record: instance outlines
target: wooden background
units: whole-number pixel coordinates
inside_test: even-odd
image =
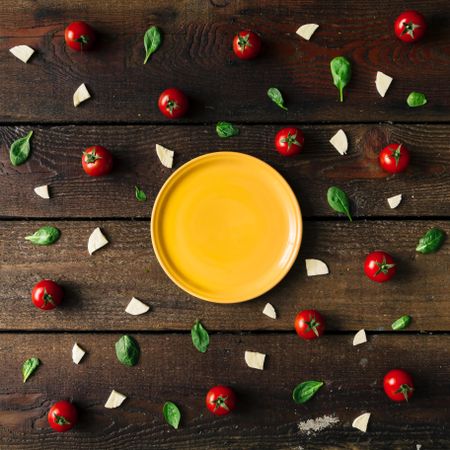
[[[449,233],[450,126],[450,4],[443,0],[430,2],[387,0],[316,1],[140,0],[94,2],[67,0],[4,0],[0,12],[0,370],[0,449],[9,449],[375,449],[450,449],[450,367],[449,244],[433,255],[415,253],[417,239],[435,224]],[[161,166],[153,150],[156,142],[176,151],[175,168],[196,156],[216,150],[244,151],[268,162],[284,175],[299,198],[305,223],[304,238],[299,258],[287,278],[263,297],[241,305],[221,306],[196,300],[173,285],[159,267],[150,244],[149,219],[156,194],[171,171]],[[430,28],[424,41],[408,46],[395,39],[391,24],[405,7],[419,9],[426,17]],[[391,403],[380,388],[384,373],[398,365],[413,373],[417,390],[409,405]],[[393,254],[400,266],[395,280],[385,285],[372,284],[361,270],[366,253],[381,248]],[[80,152],[91,144],[104,144],[114,155],[116,166],[111,176],[90,180],[81,169]],[[296,312],[307,307],[317,307],[327,317],[328,333],[316,343],[301,342],[292,327]],[[240,396],[240,409],[226,418],[214,418],[204,408],[204,395],[211,386],[221,383],[233,386]],[[46,414],[51,403],[63,398],[72,399],[82,411],[80,424],[70,433],[56,434],[47,427]],[[46,313],[35,309],[30,300],[31,286],[45,276],[62,283],[67,294],[62,308]],[[73,20],[87,20],[101,35],[95,51],[79,55],[64,46],[63,29]],[[379,150],[391,141],[404,142],[412,152],[412,164],[406,173],[393,177],[381,171],[376,160]],[[193,102],[187,118],[169,123],[157,110],[156,99],[162,90],[173,85],[185,91]],[[266,47],[262,56],[253,62],[237,61],[229,47],[233,36],[242,27],[259,31]],[[306,147],[302,155],[288,160],[273,150],[274,133],[288,122],[305,131]],[[354,75],[341,105],[327,66],[331,58],[342,53],[352,61]],[[122,367],[115,358],[114,343],[124,331],[136,337],[143,352],[138,366]],[[338,185],[350,195],[355,222],[350,223],[330,210],[325,199],[329,185]],[[18,168],[10,165],[8,151],[11,142],[33,128],[31,160]],[[295,405],[290,398],[294,385],[306,379],[323,379],[327,386],[305,406]],[[39,248],[22,239],[45,223],[61,228],[62,237],[54,246]],[[144,67],[143,33],[153,23],[164,31],[163,46]],[[198,317],[211,332],[211,347],[205,355],[192,348],[189,330]],[[164,421],[160,410],[167,399],[178,403],[183,415],[181,429],[173,430]],[[327,277],[306,278],[304,257],[317,257],[327,262],[331,272]],[[100,225],[112,243],[91,257],[87,254],[87,238]],[[307,435],[297,425],[328,414],[339,421],[329,428]],[[243,356],[245,349],[268,353],[266,368],[262,373],[246,367]],[[221,141],[213,129],[217,120],[230,120],[241,128],[241,135]],[[351,140],[348,155],[342,158],[327,141],[341,127]],[[151,312],[138,318],[122,312],[133,295],[151,305]],[[35,355],[44,363],[25,385],[21,381],[20,364]],[[395,78],[385,99],[378,96],[373,82],[378,69]],[[7,49],[25,43],[38,50],[26,66],[13,57]],[[425,91],[430,103],[421,109],[409,109],[404,99],[411,90]],[[119,410],[106,410],[103,406],[113,387],[129,397]],[[76,109],[72,106],[73,91],[84,81],[94,97]],[[321,26],[309,43],[294,34],[299,24],[316,22]],[[283,91],[289,111],[278,109],[265,95],[271,85]],[[363,412],[373,413],[366,435],[351,427],[352,420]],[[394,333],[389,328],[393,320],[406,313],[414,317],[408,330]],[[76,341],[89,352],[79,367],[71,362],[71,348]],[[368,330],[369,342],[356,348],[351,345],[354,333],[361,328]],[[49,183],[52,200],[39,199],[32,191],[35,186]],[[275,322],[260,313],[268,300],[276,307],[280,317]],[[385,198],[402,192],[404,202],[395,210],[389,209]],[[139,204],[134,198],[135,183],[146,191],[150,200]]]

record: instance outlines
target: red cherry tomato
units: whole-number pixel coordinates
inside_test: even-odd
[[[325,328],[325,323],[324,319],[320,313],[313,309],[308,310],[304,310],[298,313],[295,319],[294,323],[297,334],[302,338],[306,340],[310,340],[315,339],[323,335]]]
[[[59,401],[50,408],[48,415],[48,420],[49,424],[55,431],[59,432],[63,432],[67,431],[71,429],[76,425],[78,416],[77,410],[75,406],[71,403],[67,401]]]
[[[234,392],[231,388],[224,386],[220,385],[216,386],[209,390],[206,396],[206,405],[209,410],[214,414],[218,416],[222,416],[228,414],[236,408],[236,396]]]
[[[281,154],[285,156],[291,156],[300,153],[303,148],[304,142],[304,136],[302,131],[297,128],[291,127],[281,129],[276,135],[275,138],[275,144],[277,151]]]
[[[113,158],[111,153],[103,146],[96,145],[88,148],[83,152],[82,157],[82,166],[84,170],[88,175],[93,177],[106,175],[111,172],[113,164]]]
[[[408,149],[402,144],[394,143],[387,146],[380,152],[379,157],[379,161],[382,168],[386,171],[392,173],[396,173],[403,172],[408,167],[410,159],[410,155]]]
[[[410,374],[405,371],[401,369],[393,369],[386,374],[384,378],[383,383],[384,390],[387,396],[391,399],[396,402],[401,402],[408,401],[413,394],[414,390],[413,380]]]
[[[63,290],[58,284],[53,281],[48,279],[44,279],[37,283],[33,288],[31,296],[33,302],[35,306],[43,310],[49,310],[53,309],[60,304],[63,298]]]
[[[70,24],[65,30],[65,41],[68,46],[77,51],[83,51],[91,49],[96,39],[95,32],[88,24],[82,21],[78,21]]]
[[[427,26],[424,16],[420,13],[414,10],[410,10],[402,13],[398,16],[395,22],[394,26],[394,30],[397,37],[401,40],[405,42],[411,43],[420,40],[424,36]]]
[[[162,92],[159,98],[158,102],[158,106],[161,112],[167,117],[173,119],[179,118],[185,115],[188,109],[188,99],[184,93],[178,89],[174,88],[169,88]]]
[[[368,278],[374,281],[379,282],[384,282],[389,280],[395,275],[396,271],[396,265],[392,257],[388,253],[381,251],[376,251],[369,254],[366,258],[364,265],[364,270]]]
[[[261,40],[259,36],[253,32],[249,30],[243,30],[236,35],[233,40],[233,50],[235,54],[238,58],[246,60],[255,58],[260,53],[261,47]]]

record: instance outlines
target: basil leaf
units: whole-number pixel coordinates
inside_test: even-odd
[[[433,253],[439,250],[443,243],[445,238],[445,232],[438,228],[434,227],[427,231],[424,236],[421,237],[417,246],[416,251],[423,254]]]
[[[233,126],[231,123],[227,122],[218,122],[216,125],[216,131],[219,137],[223,138],[227,138],[238,135],[239,133],[239,129]]]
[[[142,190],[137,186],[135,186],[135,195],[137,200],[141,202],[143,202],[147,200],[147,196],[143,190]]]
[[[131,337],[127,335],[123,335],[115,344],[115,347],[117,359],[124,365],[128,366],[132,366],[136,365],[139,359],[140,354],[140,350],[137,342]]]
[[[58,228],[51,226],[44,226],[39,229],[32,235],[25,237],[26,240],[28,240],[34,244],[39,245],[50,245],[54,243],[59,239],[60,235],[60,231]]]
[[[330,63],[330,68],[333,80],[334,85],[339,89],[340,97],[340,101],[343,102],[343,90],[349,82],[351,78],[351,67],[350,62],[344,56],[339,56],[332,59]]]
[[[163,409],[163,414],[165,419],[167,423],[173,427],[173,428],[178,429],[180,422],[181,418],[181,414],[179,409],[174,403],[169,401],[164,404]]]
[[[207,331],[200,322],[198,319],[193,326],[191,330],[191,335],[193,344],[196,349],[200,352],[204,353],[207,351],[209,344],[209,335]]]
[[[315,381],[306,381],[299,384],[294,388],[292,396],[294,401],[297,403],[302,404],[306,402],[312,398],[315,394],[324,384],[323,382]]]
[[[391,326],[393,330],[400,330],[410,325],[411,321],[412,320],[410,316],[406,315],[405,315],[393,322]]]
[[[16,166],[23,164],[28,158],[31,150],[30,144],[30,140],[33,134],[33,131],[30,131],[25,137],[20,138],[13,142],[10,148],[10,160],[13,165]]]
[[[346,214],[350,221],[352,221],[352,218],[350,214],[350,206],[348,197],[346,193],[337,187],[332,186],[328,190],[327,195],[327,199],[329,204],[332,209],[338,212]]]
[[[161,33],[158,27],[152,25],[146,32],[144,36],[144,47],[146,52],[146,56],[144,60],[144,64],[146,64],[150,56],[160,47],[162,39],[161,37]]]
[[[28,359],[23,363],[21,371],[22,371],[23,381],[25,383],[29,377],[33,374],[40,364],[40,361],[37,357],[33,357]]]
[[[416,92],[411,92],[408,96],[406,101],[409,107],[417,107],[425,105],[427,102],[426,96],[422,93]]]
[[[277,88],[272,87],[268,89],[267,94],[271,100],[281,108],[287,111],[288,109],[284,105],[284,100],[281,93]]]

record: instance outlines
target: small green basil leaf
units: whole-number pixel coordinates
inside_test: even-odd
[[[26,240],[28,240],[34,244],[39,245],[50,245],[54,243],[59,239],[60,235],[60,231],[58,228],[51,226],[44,226],[39,229],[32,235],[25,237]]]
[[[152,25],[146,32],[144,36],[144,47],[146,52],[146,56],[144,60],[144,64],[146,64],[151,55],[160,47],[162,39],[161,37],[161,33],[158,27]]]
[[[416,92],[412,92],[408,95],[407,99],[407,103],[409,107],[417,107],[425,105],[427,102],[426,96],[422,93]]]
[[[123,335],[115,344],[115,347],[117,359],[124,365],[128,366],[132,366],[136,365],[139,359],[140,354],[140,350],[138,345],[136,341],[131,337],[127,335]]]
[[[421,237],[417,246],[416,249],[417,252],[425,254],[435,252],[439,250],[443,243],[445,238],[445,232],[438,228],[434,227],[427,231],[424,236]]]
[[[30,131],[25,137],[20,138],[13,142],[10,148],[10,160],[13,165],[16,166],[23,164],[28,158],[31,150],[30,144],[30,140],[33,134],[33,131]]]
[[[337,187],[332,186],[328,190],[327,195],[327,199],[330,206],[334,211],[346,214],[350,221],[352,221],[352,218],[350,214],[350,207],[349,200],[346,193]]]
[[[346,58],[342,56],[338,56],[331,60],[330,64],[330,68],[333,80],[334,85],[339,89],[340,97],[340,101],[343,102],[343,90],[349,82],[351,78],[351,67],[350,63]]]
[[[179,408],[173,403],[169,401],[164,404],[163,409],[163,414],[165,419],[167,423],[173,427],[173,428],[178,429],[180,422],[181,418],[181,414]]]
[[[294,401],[297,403],[302,404],[306,402],[314,396],[315,394],[324,384],[323,382],[315,381],[306,381],[299,384],[294,388],[292,396]]]
[[[22,371],[23,381],[25,383],[29,377],[33,374],[40,364],[40,360],[35,357],[31,357],[33,358],[28,359],[23,363],[21,371]]]
[[[281,93],[277,88],[272,87],[268,89],[267,94],[271,100],[281,108],[287,111],[288,109],[284,105],[284,100]]]
[[[403,329],[408,326],[411,322],[411,317],[407,315],[405,315],[393,322],[391,326],[393,330],[399,330]]]
[[[204,353],[207,351],[209,344],[209,335],[207,331],[200,322],[197,320],[193,326],[191,330],[191,335],[193,344],[196,349],[200,352]]]
[[[143,190],[142,190],[137,186],[135,186],[135,195],[137,200],[141,202],[143,202],[147,200],[147,196]]]
[[[231,123],[227,122],[218,122],[216,126],[216,131],[219,137],[223,138],[227,138],[238,135],[239,133],[239,129],[233,126]]]

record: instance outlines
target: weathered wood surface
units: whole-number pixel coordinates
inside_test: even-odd
[[[192,107],[184,123],[222,120],[247,121],[368,121],[389,120],[416,121],[420,120],[449,121],[450,31],[447,22],[450,11],[448,0],[408,1],[407,8],[421,10],[430,24],[426,38],[415,45],[405,45],[393,34],[393,21],[406,6],[401,0],[321,1],[278,0],[274,1],[184,0],[169,3],[165,0],[145,1],[141,0],[97,2],[65,0],[46,1],[4,0],[0,17],[0,121],[16,123],[21,121],[44,122],[111,122],[121,121],[146,122],[167,122],[157,109],[156,102],[161,91],[173,85],[183,89],[191,99]],[[100,33],[100,40],[95,50],[84,54],[74,52],[64,46],[64,28],[73,20],[86,20]],[[260,33],[265,45],[265,52],[255,61],[238,61],[232,53],[231,46],[233,35],[242,28],[251,28]],[[336,55],[346,55],[353,63],[353,76],[345,95],[345,103],[339,104],[337,91],[331,81],[329,62]],[[164,32],[163,45],[144,67],[143,34],[152,23],[158,25]],[[28,44],[38,51],[26,66],[9,54],[8,49],[17,44]],[[394,82],[386,98],[381,98],[376,91],[374,81],[378,69],[394,77]],[[430,103],[420,110],[408,108],[405,99],[412,90],[425,91]],[[272,86],[280,88],[285,96],[289,110],[286,114],[267,99],[266,90]],[[74,109],[72,102],[73,92],[84,81],[93,94],[92,100]],[[298,26],[310,21],[321,26],[309,43],[294,34]]]
[[[342,125],[349,138],[350,146],[347,156],[340,156],[328,141],[341,125],[325,125],[301,126],[306,135],[306,145],[302,154],[291,158],[282,157],[274,149],[274,135],[283,126],[241,126],[241,135],[227,140],[220,139],[212,126],[125,126],[1,127],[0,216],[8,217],[149,217],[153,202],[163,183],[172,171],[161,166],[155,152],[155,144],[159,143],[175,151],[175,169],[195,157],[205,153],[220,150],[242,151],[263,159],[282,173],[291,185],[299,200],[304,216],[337,216],[326,203],[326,192],[330,185],[338,185],[347,192],[352,202],[352,212],[355,217],[386,216],[448,216],[450,212],[450,128],[443,125]],[[87,147],[95,144],[105,145],[115,156],[115,169],[110,176],[93,179],[85,174],[81,166],[81,153]],[[378,164],[378,155],[382,148],[392,142],[403,142],[411,151],[412,163],[406,172],[393,176],[383,171]],[[26,164],[14,168],[9,161],[8,150],[13,141],[27,132],[31,127],[35,132],[32,142],[32,156]],[[52,197],[50,201],[41,199],[34,194],[33,187],[49,183]],[[134,199],[134,187],[138,183],[148,194],[150,202],[140,203]],[[386,198],[403,193],[403,202],[396,210],[390,210]]]
[[[11,449],[109,449],[248,449],[333,449],[340,448],[363,449],[415,449],[416,444],[435,450],[448,448],[450,387],[450,336],[371,336],[368,343],[356,348],[351,346],[351,336],[326,336],[313,343],[307,343],[290,334],[229,335],[214,334],[207,354],[201,354],[193,348],[189,334],[160,334],[134,335],[141,348],[140,364],[131,368],[123,366],[116,360],[114,349],[118,334],[7,334],[2,334],[0,358],[2,381],[0,388],[0,447]],[[416,393],[408,404],[395,404],[386,397],[381,387],[384,374],[399,365],[414,376]],[[73,400],[82,412],[80,424],[73,431],[63,434],[50,432],[45,416],[51,403],[65,398]],[[205,409],[204,398],[209,388],[219,383],[232,386],[239,395],[240,408],[227,417],[215,418]],[[297,405],[290,399],[295,385],[308,379],[324,380],[325,386],[306,405]],[[173,430],[165,423],[161,413],[163,403],[169,400],[178,404],[182,412],[181,429]],[[316,433],[301,431],[297,425],[325,415],[334,416],[339,422]],[[244,361],[244,350],[262,351],[268,355],[264,372],[248,368]],[[43,364],[26,384],[22,383],[20,369],[22,362],[32,355],[40,358]],[[107,410],[103,406],[112,388],[129,397],[119,409]],[[364,412],[372,413],[367,434],[351,428],[353,419]],[[75,341],[89,352],[79,367],[71,362],[71,349]]]
[[[47,222],[1,221],[0,226],[2,301],[0,305],[0,328],[8,330],[189,330],[196,319],[201,319],[209,330],[292,330],[294,317],[299,310],[314,307],[324,313],[330,330],[389,330],[392,321],[406,313],[414,318],[409,330],[450,330],[450,310],[448,300],[449,246],[445,244],[437,254],[421,255],[415,252],[416,241],[430,226],[438,226],[449,232],[448,221],[411,221],[397,222],[385,221],[353,222],[315,221],[306,223],[299,257],[288,275],[279,285],[257,300],[228,306],[208,303],[191,297],[172,283],[160,267],[151,247],[148,221],[63,221],[54,223],[62,232],[60,240],[50,247],[34,246],[23,238]],[[398,263],[398,273],[392,281],[382,284],[374,283],[364,275],[363,266],[366,253],[378,249],[389,251]],[[44,312],[31,305],[30,290],[41,278],[50,278],[61,283],[66,291],[64,305],[54,311]],[[100,226],[110,241],[109,245],[90,257],[87,251],[87,238],[96,226]],[[320,258],[328,264],[331,275],[307,278],[304,264],[304,257]],[[151,305],[151,312],[139,317],[130,316],[123,311],[133,295]],[[261,314],[266,302],[271,302],[278,311],[279,319],[273,320]]]

